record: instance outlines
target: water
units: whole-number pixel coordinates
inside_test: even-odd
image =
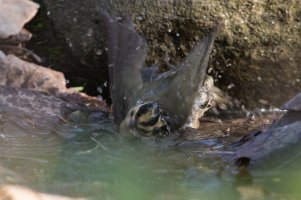
[[[151,200],[210,199],[300,199],[301,174],[300,170],[301,162],[297,161],[284,166],[267,168],[263,167],[254,168],[248,171],[238,169],[211,153],[218,151],[224,140],[219,138],[201,139],[197,142],[193,141],[188,142],[165,139],[141,139],[123,140],[110,133],[92,131],[84,126],[72,126],[68,129],[64,126],[61,130],[77,133],[64,139],[59,135],[52,132],[42,135],[22,132],[17,128],[10,128],[10,133],[2,129],[0,152],[0,184],[20,184],[41,192],[52,193],[76,197],[86,197],[90,199],[118,200],[153,199]]]

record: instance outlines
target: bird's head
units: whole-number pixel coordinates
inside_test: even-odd
[[[151,102],[146,103],[138,104],[131,109],[128,113],[126,117],[123,121],[120,126],[121,132],[123,131],[121,130],[130,130],[131,133],[136,136],[153,136],[151,135],[160,136],[165,136],[169,134],[172,130],[171,124],[169,122],[169,115],[162,110],[157,103]]]

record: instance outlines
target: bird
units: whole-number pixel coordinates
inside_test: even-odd
[[[107,34],[108,68],[114,121],[119,127],[120,134],[139,136],[165,136],[179,129],[184,125],[188,118],[199,90],[200,85],[202,86],[207,76],[207,68],[211,51],[218,31],[214,30],[197,43],[184,60],[168,71],[160,73],[158,67],[145,67],[145,61],[147,54],[147,44],[144,38],[136,32],[134,23],[128,17],[120,18],[114,18],[104,11],[102,17],[104,29]],[[205,102],[208,102],[209,97],[205,97]]]

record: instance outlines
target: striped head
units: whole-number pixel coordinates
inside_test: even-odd
[[[145,103],[139,104],[133,107],[128,113],[121,126],[122,126],[130,131],[133,135],[138,136],[165,136],[169,134],[172,130],[172,128],[169,122],[169,118],[168,114],[163,111],[159,106],[157,103],[151,102],[147,102],[149,103]]]

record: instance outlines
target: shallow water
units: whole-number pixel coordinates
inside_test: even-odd
[[[249,171],[240,170],[224,161],[218,156],[213,155],[219,152],[232,154],[229,152],[223,152],[221,147],[227,142],[226,138],[214,138],[193,140],[176,142],[165,139],[150,139],[122,140],[112,133],[92,131],[85,126],[77,125],[71,125],[57,128],[62,132],[67,131],[74,136],[64,140],[60,135],[52,133],[42,135],[25,132],[18,128],[2,129],[0,141],[1,159],[0,172],[0,182],[4,184],[20,184],[39,191],[77,197],[87,197],[91,199],[120,199],[124,200],[139,199],[169,199],[173,200],[186,199],[301,199],[301,194],[299,190],[301,182],[300,164],[298,160],[290,164],[272,168],[260,167],[255,167]]]

